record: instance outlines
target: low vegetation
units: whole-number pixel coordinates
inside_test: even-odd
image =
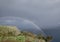
[[[32,33],[24,31],[20,31],[16,26],[0,26],[0,42],[48,42],[53,38],[50,36],[45,37],[40,34],[36,35]]]

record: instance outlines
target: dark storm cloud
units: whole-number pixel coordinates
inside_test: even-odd
[[[34,22],[38,25],[43,28],[46,27],[50,27],[59,26],[60,20],[60,0],[0,0],[0,4],[1,2],[0,7],[0,13],[1,15],[0,16],[17,16],[28,19]]]

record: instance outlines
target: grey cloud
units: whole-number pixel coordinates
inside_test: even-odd
[[[1,2],[0,7],[0,9],[1,13],[0,11],[1,16],[16,16],[20,17],[25,18],[34,22],[38,25],[43,28],[46,27],[52,27],[60,25],[58,24],[60,21],[60,11],[59,13],[60,9],[60,0],[0,0],[0,4]]]

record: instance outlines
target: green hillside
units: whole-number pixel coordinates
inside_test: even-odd
[[[26,31],[22,31],[20,30],[15,26],[0,26],[0,42],[47,42],[51,40],[53,38],[49,36],[47,37],[45,37],[41,35],[36,35],[32,33]]]

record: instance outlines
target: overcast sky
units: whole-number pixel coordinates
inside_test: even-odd
[[[60,24],[60,0],[0,0],[0,17],[5,16],[16,16],[30,20],[34,22],[39,26],[42,28],[52,27],[59,26]]]

